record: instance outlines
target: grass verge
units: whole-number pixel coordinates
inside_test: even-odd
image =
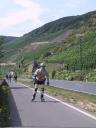
[[[9,103],[8,90],[8,86],[6,85],[2,85],[4,86],[0,87],[0,127],[5,127],[9,126],[9,114],[10,116],[9,109]]]
[[[65,102],[70,103],[76,106],[77,107],[78,107],[93,113],[96,114],[96,95],[86,94],[81,92],[71,91],[64,89],[59,88],[50,86],[46,86],[45,89],[45,93],[50,94],[50,95],[55,97]],[[21,82],[31,87],[33,87],[32,82],[28,82],[22,81]]]

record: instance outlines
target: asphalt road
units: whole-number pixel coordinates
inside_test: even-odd
[[[70,105],[55,99],[50,97],[50,96],[45,95],[46,102],[41,102],[40,99],[40,93],[38,92],[36,99],[37,100],[33,102],[31,101],[32,97],[32,89],[29,88],[20,83],[16,83],[12,82],[9,87],[10,87],[10,98],[11,116],[11,127],[22,127],[42,128],[80,128],[96,128],[96,117],[92,116],[91,115],[81,111],[71,106]]]
[[[74,81],[59,80],[50,80],[50,86],[59,87],[57,88],[62,88],[70,90],[79,91],[77,92],[82,92],[94,95],[96,95],[96,82],[88,82]],[[17,80],[29,81],[33,81],[30,79],[19,79]]]
[[[96,95],[96,83],[94,82],[95,83],[87,82],[82,82],[76,81],[72,81],[58,80],[50,80],[50,85],[53,86],[66,89],[71,90],[82,92],[91,94]]]

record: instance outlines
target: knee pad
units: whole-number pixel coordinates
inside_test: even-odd
[[[38,88],[35,88],[35,92],[37,92]]]

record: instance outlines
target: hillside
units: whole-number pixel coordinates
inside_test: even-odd
[[[5,43],[8,43],[16,39],[17,38],[19,37],[7,36],[0,36],[1,37],[3,38]]]
[[[87,68],[91,66],[96,65],[96,19],[96,11],[93,12],[90,12],[86,14],[78,16],[75,16],[65,17],[52,22],[46,24],[41,27],[34,30],[15,40],[9,44],[8,43],[5,47],[5,58],[3,58],[3,61],[9,61],[7,60],[15,61],[19,59],[19,61],[21,56],[23,56],[25,64],[26,63],[30,63],[33,59],[37,59],[46,61],[52,63],[64,63],[70,65],[71,68],[72,66],[77,68],[80,67],[80,40],[82,44],[82,58],[83,68],[84,66]],[[44,42],[48,41],[50,43],[46,44],[38,45],[35,46],[31,45],[33,41],[34,42]]]
[[[18,38],[5,46],[5,58],[2,60],[9,60],[10,57],[17,54],[17,51],[20,51],[17,49],[23,48],[28,45],[30,45],[30,43],[40,41],[48,41],[52,40],[56,37],[67,31],[69,31],[71,29],[76,29],[74,28],[78,27],[79,24],[81,24],[82,18],[82,16],[69,16],[71,17],[66,17],[59,19],[55,21],[53,21],[44,25],[43,26],[32,31],[19,38]]]

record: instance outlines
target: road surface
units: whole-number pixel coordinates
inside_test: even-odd
[[[70,90],[74,90],[75,91],[87,93],[91,94],[96,95],[96,83],[94,82],[95,83],[88,82],[84,83],[86,82],[71,81],[57,80],[50,80],[50,85],[56,87],[62,88]]]
[[[96,117],[89,114],[73,107],[66,103],[60,101],[56,99],[46,95],[45,97],[46,101],[45,102],[41,102],[40,99],[40,94],[39,92],[36,98],[36,101],[33,102],[31,101],[32,97],[32,89],[31,89],[20,83],[16,83],[12,82],[9,86],[10,90],[10,98],[11,116],[11,127],[18,127],[16,126],[23,127],[42,128],[80,128],[96,128]]]
[[[70,90],[79,91],[77,92],[82,92],[94,95],[96,95],[96,83],[94,82],[95,83],[91,82],[87,82],[73,81],[58,80],[50,80],[50,86],[59,87],[57,88],[62,88]],[[19,79],[17,80],[31,81],[33,80],[30,79]]]

